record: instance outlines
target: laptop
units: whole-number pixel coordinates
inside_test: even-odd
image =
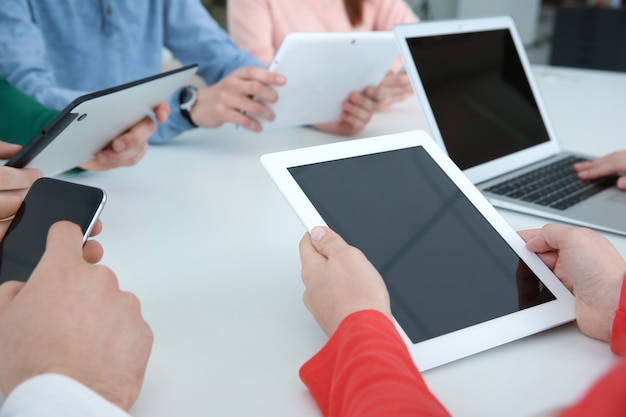
[[[365,87],[378,85],[399,56],[393,33],[382,31],[371,31],[367,32],[296,32],[288,34],[280,46],[268,69],[283,74],[287,79],[287,84],[276,88],[280,99],[276,102],[268,104],[277,117],[272,121],[260,121],[266,127],[290,127],[337,121],[341,119],[342,105],[352,91],[362,91]]]
[[[486,18],[428,22],[396,26],[394,30],[397,43],[432,136],[464,173],[485,195],[494,206],[595,229],[626,235],[626,193],[615,188],[616,176],[590,181],[579,180],[573,168],[573,162],[594,158],[562,151],[548,117],[521,40],[511,17]]]

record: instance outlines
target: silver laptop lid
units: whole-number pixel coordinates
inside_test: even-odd
[[[510,17],[430,22],[395,26],[396,39],[432,135],[444,148],[452,159],[475,184],[555,154],[560,150],[543,104],[540,99],[523,46]]]

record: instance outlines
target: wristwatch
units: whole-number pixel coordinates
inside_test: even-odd
[[[198,127],[193,121],[191,117],[191,110],[193,106],[197,100],[197,88],[193,86],[186,86],[181,89],[179,96],[179,108],[181,113],[194,127]]]

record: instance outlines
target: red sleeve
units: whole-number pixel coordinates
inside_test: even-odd
[[[591,416],[614,417],[621,417],[626,416],[626,400],[625,396],[626,378],[626,360],[623,361],[591,388],[583,398],[575,405],[563,412],[559,417],[587,417]]]
[[[371,310],[355,312],[343,320],[324,348],[300,368],[300,377],[307,386],[325,417],[345,417],[356,416],[363,417],[387,415],[396,417],[411,416],[449,416],[449,414],[429,390],[413,362],[406,346],[390,320],[380,312]]]
[[[626,355],[626,286],[624,282],[622,285],[619,305],[614,318],[610,343],[611,349],[614,353],[621,355]]]
[[[624,396],[626,384],[626,359],[619,364],[589,390],[579,403],[562,413],[560,417],[585,417],[589,416],[620,417],[626,416],[626,400]],[[623,282],[622,286],[619,305],[614,318],[610,343],[611,349],[614,353],[621,355],[626,355],[626,286]]]

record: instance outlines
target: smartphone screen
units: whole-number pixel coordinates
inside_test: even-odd
[[[83,231],[86,240],[103,208],[106,198],[105,194],[101,189],[50,178],[41,178],[34,182],[17,212],[0,244],[0,284],[10,280],[26,281],[40,260],[45,249],[48,231],[51,225],[58,221],[67,220],[78,224]]]

